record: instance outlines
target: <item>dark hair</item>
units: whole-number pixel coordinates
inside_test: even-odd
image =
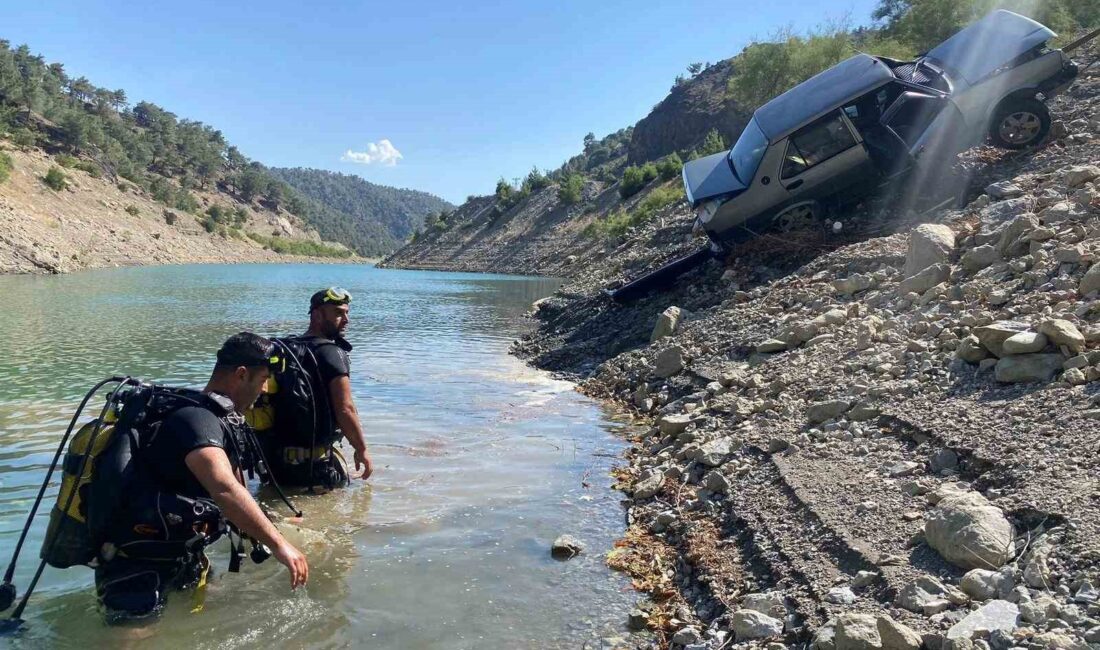
[[[275,345],[270,339],[245,331],[234,335],[227,339],[217,353],[217,362],[214,370],[225,370],[242,366],[247,367],[268,366]]]

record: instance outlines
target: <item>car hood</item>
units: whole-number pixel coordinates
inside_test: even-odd
[[[748,187],[734,175],[728,159],[728,151],[686,162],[682,172],[686,195],[689,202],[693,207],[704,201],[743,191]]]
[[[1006,10],[997,10],[970,25],[928,52],[927,57],[943,65],[971,85],[976,84],[995,70],[1010,62],[1018,56],[1056,36],[1054,32],[1036,21]]]

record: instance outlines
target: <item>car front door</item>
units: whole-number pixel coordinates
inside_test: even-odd
[[[869,172],[870,160],[866,150],[860,145],[859,137],[844,114],[838,109],[793,133],[788,139],[779,174],[781,184],[787,192],[789,204],[822,199],[847,187]]]

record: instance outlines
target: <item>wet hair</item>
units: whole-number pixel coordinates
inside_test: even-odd
[[[267,367],[275,346],[270,339],[245,331],[234,335],[227,339],[217,353],[217,360],[214,372],[230,370],[243,366],[248,368],[261,367]]]

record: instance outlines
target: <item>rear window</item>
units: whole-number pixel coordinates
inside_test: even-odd
[[[767,138],[757,124],[754,117],[747,125],[729,153],[729,159],[735,174],[742,183],[748,185],[751,181],[758,168],[768,146]]]

